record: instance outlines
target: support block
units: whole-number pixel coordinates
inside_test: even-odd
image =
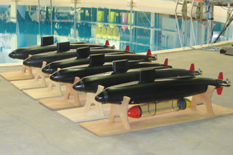
[[[87,93],[86,96],[86,102],[84,106],[85,107],[83,107],[72,109],[58,111],[58,113],[59,113],[70,120],[74,122],[81,122],[95,120],[107,118],[107,117],[109,114],[110,109],[110,105],[107,104],[103,105],[95,100],[95,96],[101,92],[104,88],[103,86],[99,85],[96,93]]]
[[[56,82],[50,81],[49,87],[48,85],[49,90],[51,90],[55,87],[52,87],[54,84],[57,92],[57,93],[61,95],[63,94],[65,95],[64,96],[59,98],[45,99],[40,100],[39,102],[47,107],[52,110],[58,110],[72,108],[83,106],[86,99],[86,95],[81,95],[76,91],[72,88],[73,84],[68,83],[67,82],[66,87],[64,94],[61,89],[60,88],[60,84]],[[81,78],[76,77],[74,83],[75,83]],[[82,99],[82,104],[80,98],[80,96]],[[72,95],[74,96],[71,96]]]
[[[134,118],[128,118],[129,123],[131,127],[131,131],[124,128],[122,123],[121,118],[115,118],[114,122],[111,122],[106,119],[88,122],[80,123],[80,126],[93,133],[98,136],[107,136],[136,131],[154,128],[183,123],[188,122],[200,120],[213,118],[228,115],[233,114],[233,110],[220,106],[213,104],[213,109],[215,113],[215,115],[210,115],[206,112],[206,108],[205,105],[200,105],[196,107],[196,110],[193,110],[190,108],[187,109],[182,111],[166,113],[153,116],[149,116],[136,119]]]
[[[36,72],[36,71],[31,69],[31,67],[29,67],[23,66],[22,70],[20,71],[10,72],[0,73],[0,75],[6,79],[6,80],[10,81],[21,80],[32,79],[34,76]]]
[[[34,99],[49,98],[54,97],[58,97],[63,95],[64,93],[65,95],[66,87],[65,85],[64,85],[60,87],[62,94],[59,94],[61,93],[57,91],[57,88],[53,87],[50,89],[46,88],[48,87],[44,88],[40,88],[34,89],[23,90],[24,94],[25,93]]]
[[[67,109],[79,107],[80,105],[76,104],[74,97],[75,96],[70,96],[69,99],[67,99],[64,97],[50,98],[44,99],[40,99],[39,102],[43,105],[52,110],[56,110]],[[86,98],[86,94],[79,94],[79,100],[82,107],[83,106],[84,106]]]
[[[108,117],[110,110],[110,105],[108,104],[104,105],[102,105],[103,115],[105,116],[100,116],[97,109],[95,109],[99,107],[94,106],[90,106],[90,109],[87,110],[85,107],[82,107],[70,109],[57,111],[60,114],[70,120],[76,123],[79,122],[93,121],[94,120],[104,119]]]
[[[49,82],[49,78],[45,78],[45,82],[47,83],[43,84],[43,80],[42,79],[34,80],[36,79],[25,80],[15,81],[11,81],[12,84],[20,90],[28,89],[32,89],[37,88],[46,87],[48,82]]]

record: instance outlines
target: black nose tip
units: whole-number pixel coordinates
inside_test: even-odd
[[[48,69],[48,67],[46,65],[43,69],[42,67],[42,72],[47,73]]]
[[[101,93],[96,96],[95,95],[95,100],[99,102],[103,103],[107,102],[105,101],[105,97],[104,92],[101,92]]]
[[[81,81],[77,82],[77,83],[73,85],[73,89],[80,91],[83,91],[84,85],[82,81]]]
[[[60,80],[58,73],[57,72],[53,74],[50,76],[50,79],[53,81],[59,82]]]
[[[98,95],[95,97],[95,99],[96,101],[101,102],[102,101],[102,97]]]
[[[30,66],[31,66],[32,62],[31,63],[31,58],[30,57],[28,58],[23,61],[23,65]]]
[[[46,67],[42,68],[42,72],[48,74],[52,74],[57,70],[55,69],[54,69],[49,66],[44,66]]]
[[[9,53],[9,57],[11,58],[15,58],[16,56],[16,52],[15,51],[11,51],[13,52]]]
[[[51,80],[58,82],[66,83],[70,83],[73,84],[75,79],[75,76],[72,74],[70,74],[69,70],[65,69],[64,70],[60,70],[53,73],[50,77]],[[71,73],[73,73],[72,71]]]

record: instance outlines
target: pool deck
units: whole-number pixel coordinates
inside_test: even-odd
[[[122,134],[105,137],[99,137],[80,127],[78,123],[74,123],[57,113],[41,105],[38,101],[31,98],[15,87],[8,81],[0,77],[1,86],[0,95],[1,100],[0,105],[0,154],[9,155],[30,155],[34,154],[73,155],[81,154],[110,155],[117,155],[121,154],[128,155],[140,155],[144,154],[149,155],[187,155],[206,154],[217,155],[221,154],[228,155],[232,155],[233,149],[232,145],[233,141],[233,115],[186,123],[162,127]],[[169,64],[176,68],[183,68],[188,69],[191,63],[195,63],[195,69],[200,68],[203,72],[203,77],[217,78],[219,72],[222,71],[224,74],[224,79],[228,77],[230,81],[233,81],[233,70],[232,68],[233,56],[222,55],[215,51],[193,50],[185,51],[158,53],[158,62],[162,64],[165,58],[169,58]],[[224,88],[221,97],[214,92],[211,102],[228,108],[233,109],[233,102],[231,99],[233,92],[233,87]],[[17,71],[21,69],[20,66],[0,67],[0,72]]]

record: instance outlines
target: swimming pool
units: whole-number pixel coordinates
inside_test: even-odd
[[[71,4],[67,6],[38,5],[35,5],[11,3],[10,5],[0,5],[0,63],[7,63],[18,62],[21,60],[14,60],[8,57],[8,54],[14,49],[22,47],[40,44],[40,36],[53,35],[55,38],[55,42],[69,41],[71,42],[84,41],[89,43],[104,44],[106,39],[118,49],[124,49],[126,45],[130,45],[130,51],[134,50],[137,53],[144,52],[150,49],[153,51],[168,49],[178,48],[182,46],[186,46],[201,45],[207,43],[207,24],[205,20],[195,20],[191,22],[189,19],[185,20],[181,18],[177,19],[172,15],[151,12],[139,11],[133,8],[129,9],[117,9],[98,7],[80,7],[75,4]],[[213,33],[215,38],[219,33],[224,25],[224,24],[220,22],[214,22],[214,29]],[[229,36],[229,29],[220,39],[219,41],[231,39]],[[176,22],[178,22],[182,42],[180,42]],[[194,30],[191,29],[191,24],[193,24]],[[196,37],[192,37],[194,33]]]

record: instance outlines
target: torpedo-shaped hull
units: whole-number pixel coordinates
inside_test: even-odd
[[[112,65],[106,65],[102,66],[93,66],[77,68],[65,69],[60,70],[56,72],[50,76],[50,79],[57,82],[72,83],[74,82],[75,77],[84,78],[82,77],[93,75],[102,73],[107,72],[113,71],[113,69]],[[156,63],[138,63],[132,62],[134,63],[129,63],[129,69],[140,68],[150,67],[165,68],[171,68],[171,66],[168,66]]]
[[[97,91],[98,85],[101,85],[105,87],[105,88],[116,85],[129,82],[135,81],[139,81],[140,69],[136,70],[138,71],[133,71],[125,73],[113,74],[104,76],[100,76],[96,77],[95,76],[91,77],[86,77],[80,80],[75,84],[73,86],[74,89],[78,91],[90,92],[94,92],[93,93]],[[147,75],[149,76],[153,76],[154,79],[163,78],[173,77],[182,76],[193,76],[199,74],[199,72],[197,71],[193,71],[182,69],[169,68],[161,69],[156,69],[155,67],[155,74],[151,75]]]
[[[74,66],[88,64],[90,63],[90,58],[85,58],[83,59],[75,59],[71,61],[70,61],[52,62],[42,69],[42,72],[49,74],[51,74],[55,72],[59,68],[61,69]],[[137,60],[141,62],[147,62],[153,60],[155,60],[155,57],[153,56],[142,55],[132,54],[123,54],[121,55],[105,55],[104,60],[106,62],[111,62],[115,60],[127,59],[128,60]]]
[[[131,104],[142,103],[154,102],[154,103],[162,101],[174,99],[178,99],[184,97],[190,96],[198,94],[203,93],[207,90],[208,85],[216,86],[217,88],[221,86],[220,85],[221,81],[209,78],[203,78],[187,77],[185,78],[179,78],[165,79],[155,80],[154,82],[135,84],[119,87],[110,87],[106,89],[99,94],[95,97],[95,100],[102,103],[106,103],[121,104],[124,96],[127,96],[131,98],[130,102]]]
[[[9,58],[10,57],[14,59],[20,59],[24,60],[24,59],[28,58],[29,55],[33,55],[43,53],[54,51],[58,50],[57,49],[57,44],[52,44],[54,45],[42,46],[31,46],[17,49],[13,51],[9,54]],[[93,44],[89,44],[82,42],[78,42],[80,43],[70,43],[69,48],[70,49],[74,49],[82,47],[87,47],[85,46],[100,48],[111,48],[113,47],[103,45]]]
[[[30,57],[25,60],[24,60],[23,64],[27,66],[41,68],[42,66],[43,61],[47,62],[47,64],[48,64],[54,61],[62,60],[74,57],[77,57],[77,53],[76,50],[78,49],[74,49],[66,52],[52,54],[44,55],[35,55]],[[129,53],[129,52],[121,50],[109,49],[90,49],[90,54],[108,53],[112,53],[119,54]]]

